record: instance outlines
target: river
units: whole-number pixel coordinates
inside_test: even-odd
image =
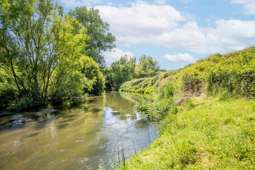
[[[41,116],[26,116],[21,115],[1,117],[0,120],[0,170],[81,170],[111,169],[131,156],[147,146],[157,137],[157,130],[154,124],[144,119],[136,110],[134,101],[118,93],[108,93],[99,97],[89,97],[87,101],[79,107],[63,110],[56,114],[44,112]]]

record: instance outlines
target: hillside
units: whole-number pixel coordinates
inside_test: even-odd
[[[250,48],[240,51],[223,55],[217,54],[173,72],[163,73],[154,77],[134,80],[125,83],[121,87],[121,92],[138,93],[143,93],[151,96],[152,101],[144,101],[139,104],[138,109],[152,119],[160,121],[160,127],[161,135],[150,147],[139,153],[128,161],[121,169],[142,169],[146,170],[175,169],[254,169],[255,165],[255,99],[255,48]]]
[[[125,83],[121,86],[120,91],[125,92],[150,94],[157,91],[160,87],[166,83],[171,83],[175,88],[177,94],[185,92],[193,94],[199,94],[203,92],[217,93],[219,90],[224,91],[224,90],[231,94],[236,95],[240,95],[250,97],[255,96],[255,85],[254,87],[255,79],[255,47],[236,52],[223,55],[217,54],[210,56],[206,59],[201,60],[193,64],[187,66],[179,70],[166,73],[162,73],[154,77],[148,78],[136,79]]]

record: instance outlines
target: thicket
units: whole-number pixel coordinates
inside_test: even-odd
[[[185,67],[179,70],[173,72],[165,73],[162,79],[159,75],[155,76],[156,77],[133,80],[125,83],[121,86],[120,90],[124,92],[143,93],[150,93],[157,92],[157,89],[166,82],[170,81],[176,89],[176,93],[181,95],[182,94],[191,95],[204,93],[214,95],[227,92],[229,95],[236,96],[245,96],[250,98],[255,96],[255,52],[255,47],[224,55],[217,54],[210,56],[206,59],[201,60],[194,64]],[[145,89],[154,89],[149,91]]]
[[[119,90],[119,89],[123,83],[131,80],[135,78],[141,78],[141,81],[144,77],[148,77],[156,75],[159,71],[159,69],[157,61],[150,56],[146,56],[144,55],[136,62],[135,58],[131,56],[123,56],[118,60],[112,63],[111,66],[105,69],[106,83],[107,90]],[[154,89],[147,89],[149,91]],[[154,82],[153,82],[151,83],[156,83]]]
[[[161,87],[160,87],[159,91],[150,99],[151,100],[145,99],[139,102],[137,106],[137,110],[149,119],[154,121],[158,121],[163,119],[167,115],[171,113],[172,114],[176,114],[178,110],[177,109],[174,99],[174,93],[175,95],[174,86],[173,88],[172,84],[166,84]]]

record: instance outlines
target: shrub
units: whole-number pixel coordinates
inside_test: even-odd
[[[250,72],[238,73],[233,71],[231,72],[221,72],[215,73],[215,72],[210,74],[208,82],[208,91],[212,94],[216,94],[222,91],[226,91],[225,92],[230,94],[231,95],[239,95],[249,97],[255,97],[255,85],[254,87],[255,81],[255,72],[249,71]]]
[[[174,88],[172,84],[169,83],[161,87],[159,91],[160,95],[160,98],[172,98],[174,95]]]
[[[25,96],[26,97],[19,98],[19,99],[15,101],[13,105],[9,106],[8,110],[20,112],[23,111],[27,111],[32,109],[36,107],[34,103],[34,102],[31,97]]]
[[[16,99],[15,98],[16,95],[14,90],[10,88],[6,89],[0,92],[0,110],[8,108],[11,103],[12,102]]]
[[[185,93],[194,94],[200,94],[202,90],[202,80],[201,80],[197,78],[193,75],[189,74],[185,75],[184,74],[183,81],[183,90]]]

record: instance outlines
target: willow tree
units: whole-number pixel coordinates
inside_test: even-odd
[[[0,46],[1,52],[0,65],[12,76],[19,97],[26,97],[31,99],[32,105],[35,106],[43,105],[47,104],[49,91],[50,86],[52,91],[57,91],[53,88],[61,88],[62,84],[60,82],[71,78],[75,71],[76,60],[79,60],[83,46],[82,46],[86,38],[85,30],[76,22],[71,18],[63,16],[61,8],[50,0],[0,0]]]

